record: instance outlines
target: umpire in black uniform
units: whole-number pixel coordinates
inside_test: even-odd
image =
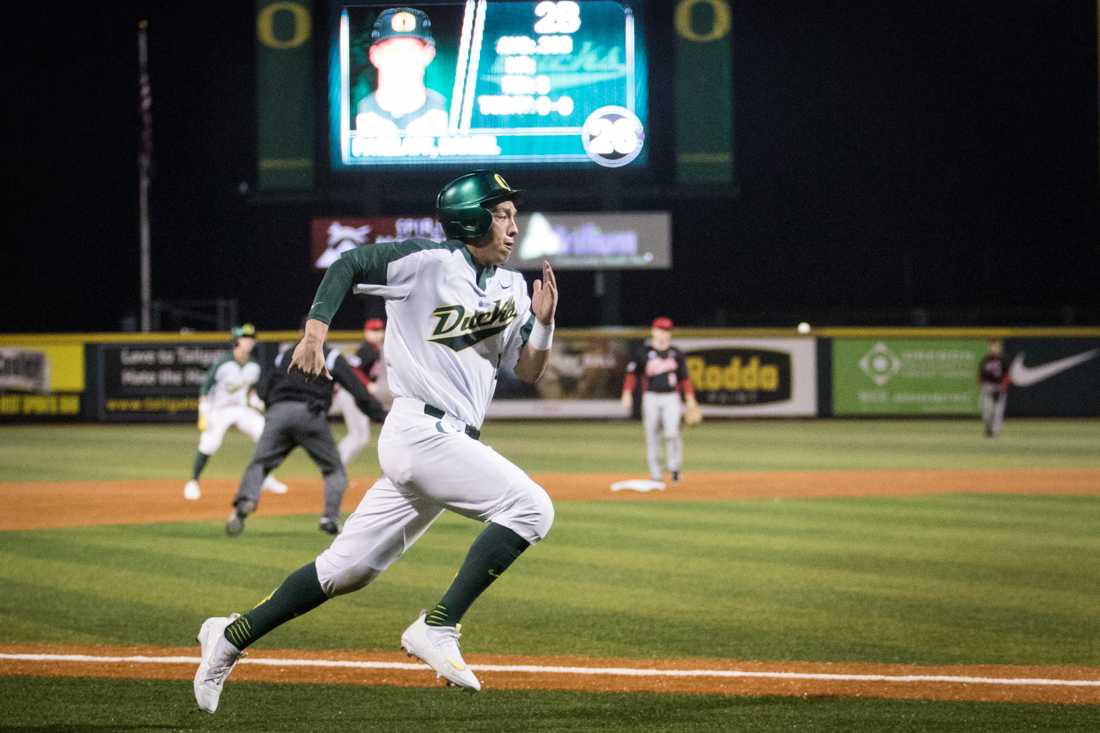
[[[279,353],[272,368],[259,383],[257,393],[266,405],[265,425],[251,460],[243,475],[233,503],[234,509],[226,523],[226,533],[233,537],[242,533],[246,517],[256,511],[265,477],[279,466],[296,446],[303,447],[324,476],[324,509],[318,528],[329,534],[337,534],[341,501],[347,485],[347,475],[326,418],[334,395],[332,381],[325,379],[307,380],[300,372],[288,373],[292,348]],[[384,408],[365,388],[339,350],[325,345],[326,365],[334,380],[353,396],[359,409],[380,424],[387,417]]]

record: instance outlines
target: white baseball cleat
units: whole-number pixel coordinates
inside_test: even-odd
[[[281,495],[288,493],[288,486],[274,477],[273,475],[268,475],[265,479],[262,485],[262,490]]]
[[[201,498],[201,491],[198,482],[194,480],[190,480],[185,485],[183,495],[185,499],[193,501]]]
[[[204,711],[212,714],[216,711],[225,680],[243,654],[225,638],[224,633],[227,626],[240,616],[235,612],[228,617],[212,617],[205,620],[198,633],[197,638],[201,646],[201,660],[194,679],[194,695],[199,708]]]
[[[421,611],[420,615],[401,635],[401,646],[409,655],[417,658],[432,668],[436,673],[450,684],[473,691],[480,691],[481,683],[464,662],[458,643],[460,636],[457,627],[442,626],[438,627],[428,626],[425,622],[426,612]]]

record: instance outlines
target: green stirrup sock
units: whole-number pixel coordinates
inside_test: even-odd
[[[255,607],[227,626],[225,630],[225,638],[238,648],[242,650],[275,628],[300,615],[307,613],[328,600],[319,582],[314,561],[289,574],[277,589]]]
[[[473,543],[463,564],[453,582],[440,601],[427,615],[426,622],[429,626],[456,626],[470,606],[514,561],[530,544],[512,530],[491,522]]]
[[[193,467],[192,479],[197,481],[200,475],[208,461],[210,456],[199,451],[196,455]]]

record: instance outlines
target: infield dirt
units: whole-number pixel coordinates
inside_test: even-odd
[[[954,493],[1070,494],[1100,495],[1100,469],[1018,469],[1014,470],[914,470],[898,471],[730,472],[694,473],[663,491],[641,493],[633,491],[611,492],[610,484],[632,477],[619,474],[540,473],[532,476],[557,501],[618,501],[773,500],[816,497],[900,496]],[[195,502],[182,499],[183,481],[0,482],[0,494],[6,511],[0,517],[0,531],[54,527],[222,520],[228,512],[238,481],[230,479],[211,479],[202,482],[203,497]],[[284,495],[262,494],[259,515],[288,515],[321,513],[323,488],[320,479],[289,479],[290,492]],[[346,512],[352,511],[375,478],[358,476],[347,491],[341,508]]]

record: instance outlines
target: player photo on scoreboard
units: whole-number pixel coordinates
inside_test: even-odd
[[[329,51],[329,120],[333,169],[375,165],[538,163],[599,165],[609,167],[644,164],[647,86],[644,40],[636,0],[447,1],[409,4],[332,2],[332,36]]]

